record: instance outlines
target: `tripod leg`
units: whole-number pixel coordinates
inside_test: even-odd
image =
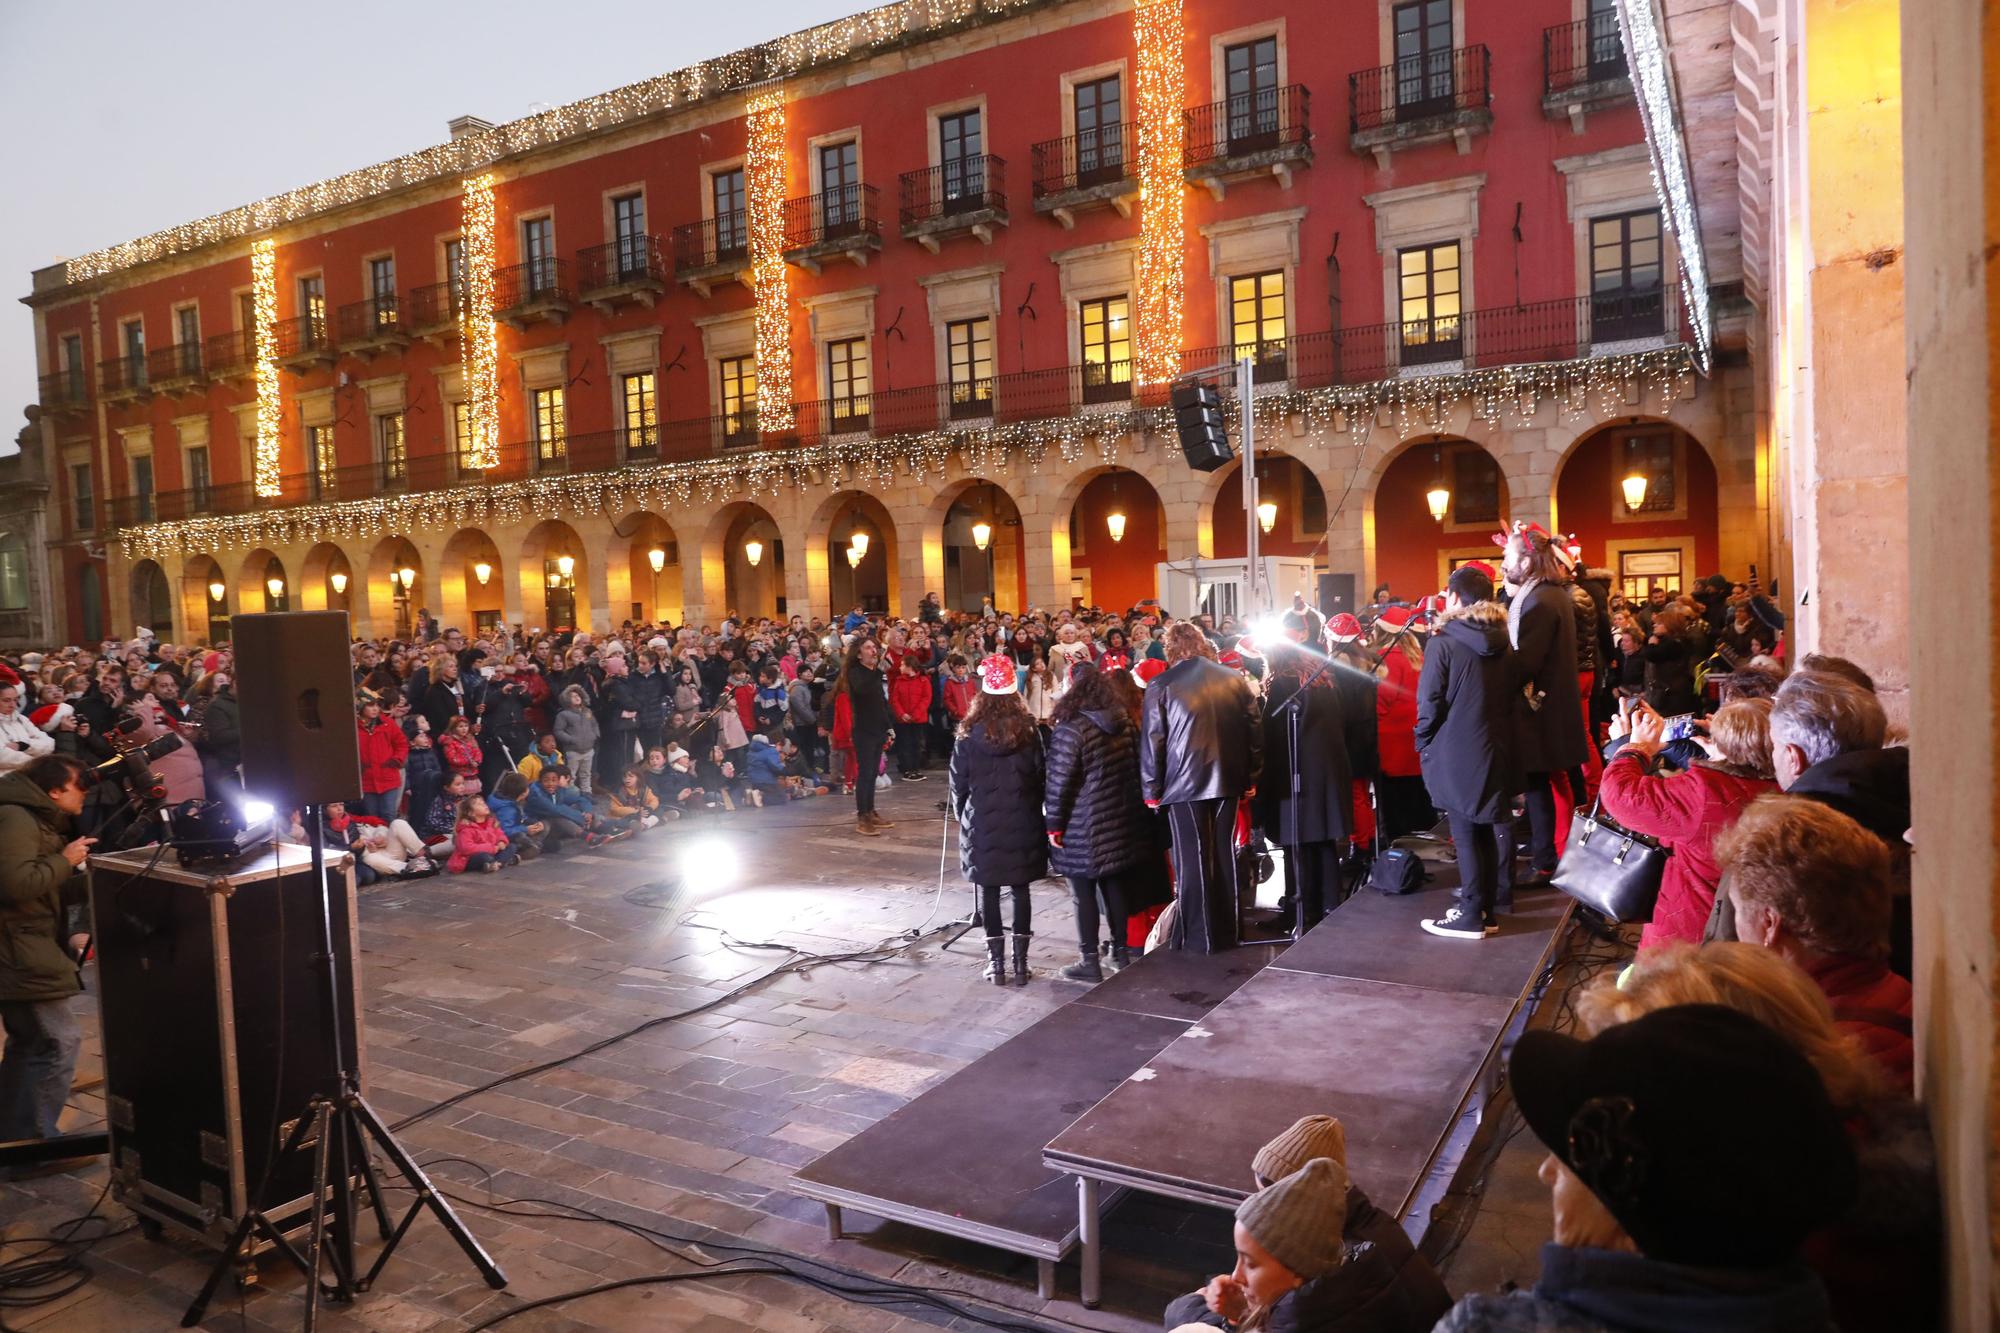
[[[207,1279],[183,1317],[182,1327],[193,1328],[201,1322],[216,1289],[245,1247],[252,1229],[260,1224],[283,1254],[311,1279],[315,1277],[295,1248],[265,1220],[261,1211],[261,1196],[275,1164],[299,1148],[315,1122],[311,1115],[302,1115],[295,1123],[276,1154],[265,1167],[264,1180],[259,1183],[259,1203],[246,1210],[223,1250],[212,1266]]]
[[[180,1327],[192,1328],[201,1323],[214,1294],[234,1257],[245,1245],[257,1215],[254,1210],[247,1210],[234,1229],[220,1257],[211,1267],[208,1277],[183,1316]]]
[[[353,1123],[358,1154],[359,1168],[364,1178],[372,1207],[376,1215],[380,1236],[385,1242],[390,1238],[393,1226],[374,1165],[365,1140],[361,1134],[359,1123],[357,1119]]]
[[[304,1326],[305,1333],[314,1333],[322,1291],[319,1272],[326,1236],[326,1215],[325,1198],[329,1177],[329,1139],[333,1129],[330,1116],[331,1104],[322,1099],[314,1099],[313,1123],[317,1135],[311,1191],[309,1195],[312,1217],[309,1242],[306,1257],[309,1265]]]
[[[397,1169],[416,1188],[418,1207],[427,1206],[479,1271],[489,1286],[497,1291],[507,1285],[506,1276],[411,1157],[404,1150],[381,1119],[358,1093],[349,1093],[348,1098],[355,1117]],[[387,1244],[364,1279],[363,1286],[370,1286],[392,1254],[409,1222],[407,1218],[395,1237]]]

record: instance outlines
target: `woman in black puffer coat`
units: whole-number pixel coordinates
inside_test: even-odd
[[[1068,877],[1077,915],[1079,961],[1060,970],[1065,979],[1096,982],[1104,978],[1098,952],[1100,899],[1103,923],[1110,936],[1112,970],[1122,969],[1129,960],[1126,932],[1129,907],[1124,879],[1154,855],[1152,817],[1139,793],[1138,732],[1116,695],[1108,677],[1086,662],[1073,667],[1068,688],[1052,715],[1044,814],[1054,871]]]
[[[958,730],[949,766],[949,805],[960,823],[961,872],[978,889],[989,960],[984,976],[998,985],[1006,984],[1005,947],[1000,918],[1000,888],[1011,890],[1015,985],[1026,985],[1031,918],[1030,884],[1048,873],[1048,843],[1043,826],[1044,762],[1038,727],[1019,696],[1015,666],[1009,657],[994,654],[980,663],[981,687]]]

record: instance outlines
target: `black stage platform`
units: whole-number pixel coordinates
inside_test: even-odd
[[[1416,923],[1446,908],[1449,894],[1436,887],[1404,898],[1357,894],[1295,945],[1252,945],[1221,956],[1151,953],[795,1174],[793,1191],[826,1204],[830,1232],[840,1236],[841,1209],[860,1211],[1036,1258],[1043,1298],[1051,1297],[1055,1263],[1080,1247],[1082,1301],[1093,1306],[1099,1295],[1099,1214],[1125,1188],[1230,1209],[1248,1193],[1254,1150],[1303,1114],[1330,1113],[1343,1121],[1354,1181],[1420,1239],[1429,1206],[1449,1183],[1497,1075],[1502,1040],[1526,1018],[1525,1003],[1555,950],[1570,900],[1552,891],[1524,894],[1500,934],[1477,943],[1429,937]],[[1434,865],[1448,888],[1453,867]]]

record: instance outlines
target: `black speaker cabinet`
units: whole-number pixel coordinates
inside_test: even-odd
[[[144,1219],[221,1249],[244,1210],[256,1202],[257,1185],[288,1128],[316,1091],[333,1089],[336,1071],[326,1033],[326,985],[319,955],[319,894],[306,848],[274,843],[231,869],[184,868],[150,848],[89,858],[88,872],[99,967],[99,994],[114,1197]],[[340,1020],[347,1061],[359,1078],[363,1071],[352,858],[328,858],[334,950],[339,963]],[[283,1229],[308,1221],[312,1152],[300,1150],[278,1165],[264,1200]]]
[[[232,620],[236,689],[242,721],[242,761],[245,792],[251,797],[272,803],[281,814],[291,807],[357,799],[361,789],[348,618],[345,612],[315,611],[239,615]]]

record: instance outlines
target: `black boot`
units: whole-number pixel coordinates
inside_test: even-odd
[[[1124,970],[1131,963],[1129,946],[1115,944],[1111,946],[1109,964],[1110,970],[1114,973]]]
[[[1031,932],[1014,932],[1012,936],[1012,948],[1014,968],[1013,983],[1017,986],[1025,986],[1029,978],[1028,954]]]
[[[1058,975],[1067,980],[1095,983],[1103,980],[1104,973],[1095,949],[1081,949],[1078,962],[1062,967]]]
[[[1003,986],[1008,983],[1005,962],[1005,940],[1003,936],[996,935],[986,937],[988,956],[988,963],[982,974],[983,979],[990,980],[996,985]]]

